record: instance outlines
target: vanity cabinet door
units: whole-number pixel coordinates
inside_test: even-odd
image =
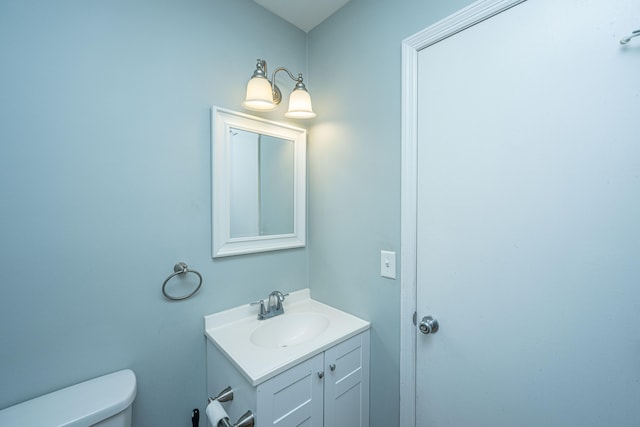
[[[325,378],[324,407],[325,407],[324,422],[324,427],[369,427],[369,330],[347,340],[325,351],[325,362],[324,366]]]
[[[257,414],[256,427],[276,426],[281,427],[294,427],[298,426],[311,427],[323,427],[323,375],[319,375],[323,370],[323,354],[319,354],[308,360],[297,365],[257,386]]]

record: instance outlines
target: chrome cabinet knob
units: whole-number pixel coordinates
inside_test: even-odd
[[[317,372],[318,377],[321,379],[324,377],[324,372],[322,371],[318,371],[320,372]]]
[[[419,327],[420,331],[424,334],[433,334],[438,331],[439,327],[438,321],[431,316],[426,316],[422,318],[420,324],[419,322]]]

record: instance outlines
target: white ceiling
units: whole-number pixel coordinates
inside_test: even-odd
[[[306,32],[309,31],[346,4],[350,0],[253,0],[258,4]]]

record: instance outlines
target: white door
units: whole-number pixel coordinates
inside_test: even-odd
[[[418,53],[417,304],[418,320],[430,314],[440,323],[437,334],[425,335],[416,330],[416,425],[425,427],[508,426],[640,426],[640,37],[623,48],[618,40],[640,27],[640,2],[636,0],[529,0],[425,49]]]

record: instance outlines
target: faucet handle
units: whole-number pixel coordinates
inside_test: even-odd
[[[264,305],[264,300],[258,300],[260,301],[252,302],[251,301],[250,306],[259,305],[260,305],[258,316],[259,319],[263,318],[266,313],[265,304]]]

